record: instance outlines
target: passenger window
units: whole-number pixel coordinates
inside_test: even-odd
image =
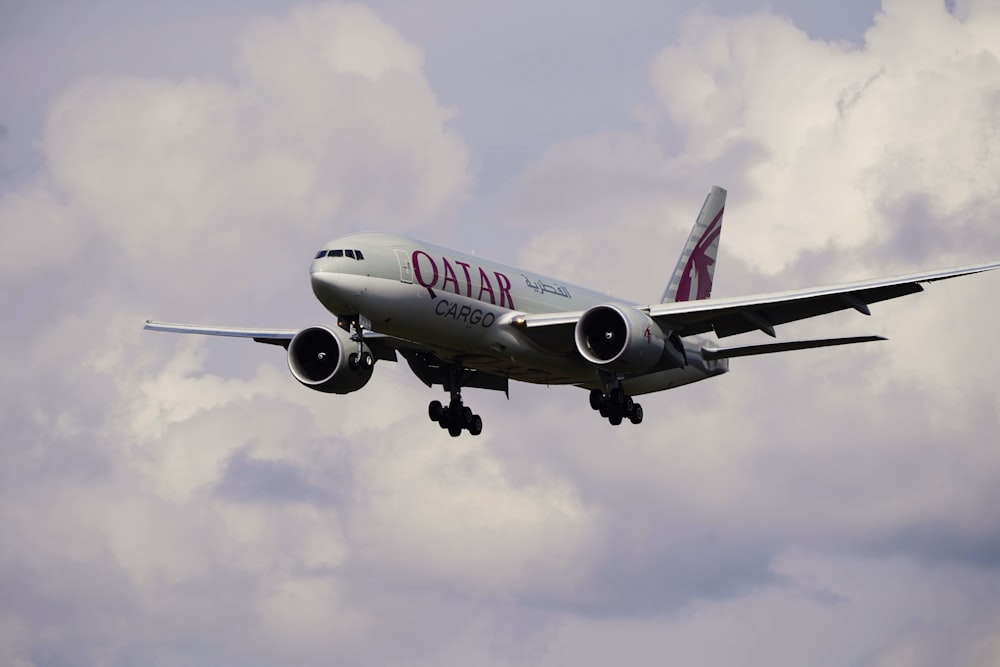
[[[354,251],[349,249],[350,250],[345,250],[345,255],[351,259],[355,259]]]
[[[316,254],[314,259],[324,258],[327,254],[327,250],[325,249],[320,251]]]
[[[338,250],[330,250],[328,256],[331,257],[343,257],[344,251],[340,249],[336,249]]]
[[[355,250],[356,259],[359,260],[364,260],[364,256],[361,250]]]

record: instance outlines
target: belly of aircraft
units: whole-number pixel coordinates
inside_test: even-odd
[[[431,291],[417,285],[383,281],[379,286],[362,291],[358,304],[360,312],[370,321],[374,331],[428,346],[444,361],[526,382],[550,384],[576,384],[596,376],[595,370],[576,355],[554,354],[538,347],[503,322],[509,311],[494,305],[440,290]]]

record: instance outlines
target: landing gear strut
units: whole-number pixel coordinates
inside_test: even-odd
[[[620,425],[626,417],[632,424],[640,424],[643,419],[643,410],[640,404],[634,402],[632,398],[626,394],[620,386],[615,386],[607,395],[600,389],[592,390],[590,396],[590,406],[597,411],[613,425]]]
[[[358,351],[348,356],[348,366],[350,370],[358,370],[369,371],[373,369],[375,362],[375,357],[364,347],[364,326],[357,320],[352,320],[350,325],[353,330],[351,338],[357,342],[358,346]]]

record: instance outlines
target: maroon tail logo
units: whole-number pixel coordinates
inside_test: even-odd
[[[706,230],[692,251],[684,268],[678,287],[675,301],[701,300],[709,297],[712,289],[712,266],[716,260],[708,255],[708,251],[721,233],[721,220],[724,211],[724,207],[718,213]],[[692,297],[692,277],[696,277],[697,294]]]

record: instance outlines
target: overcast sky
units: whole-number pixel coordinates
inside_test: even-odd
[[[4,336],[0,436],[0,663],[12,665],[734,665],[992,666],[1000,663],[1000,353],[999,274],[934,283],[921,295],[778,329],[782,338],[880,333],[891,342],[733,361],[727,377],[644,398],[645,423],[612,428],[592,412],[582,390],[513,385],[510,397],[471,389],[464,396],[486,422],[483,436],[453,439],[426,419],[427,402],[444,394],[424,387],[403,364],[381,363],[366,389],[343,397],[310,392],[290,378],[280,347],[141,332],[144,318],[229,325],[291,327],[330,322],[308,286],[312,253],[335,235],[371,228],[410,234],[640,301],[656,301],[709,186],[730,189],[714,295],[725,297],[1000,259],[1000,2],[993,0],[575,2],[381,1],[363,4],[252,2],[49,2],[0,4],[0,332]]]

